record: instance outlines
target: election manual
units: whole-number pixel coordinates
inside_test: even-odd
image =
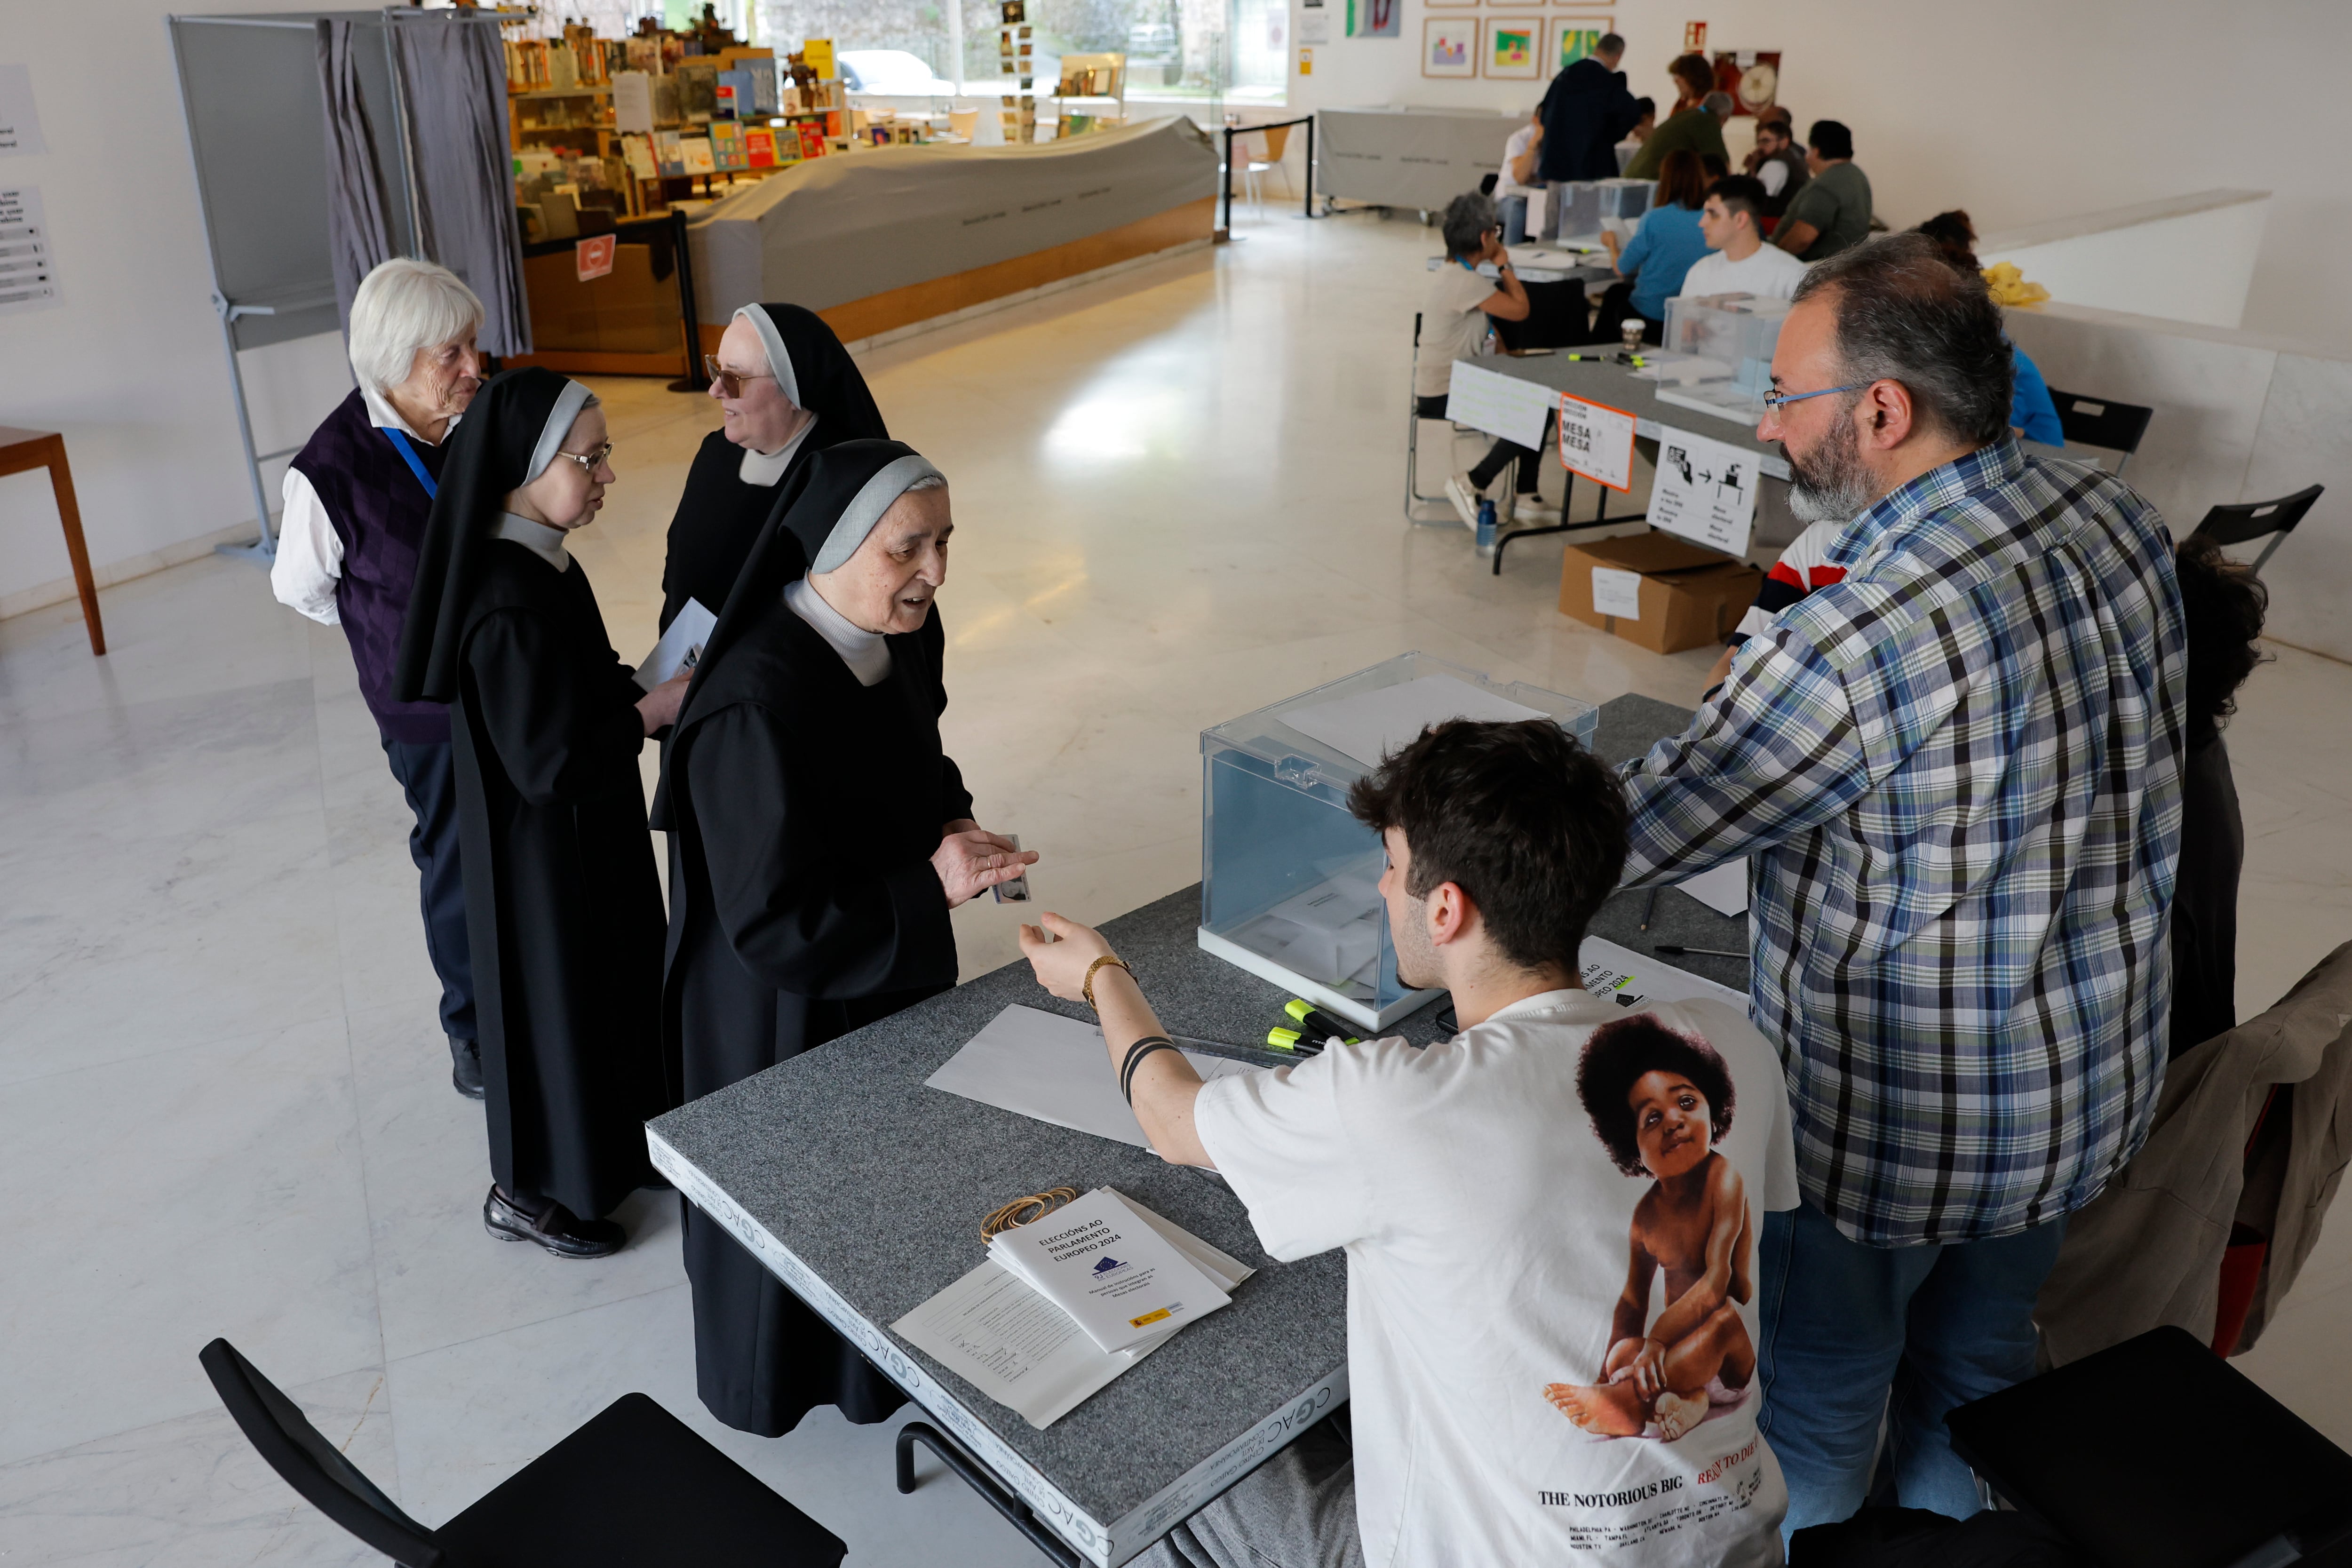
[[[1101,1350],[1120,1352],[1230,1303],[1230,1297],[1183,1250],[1140,1217],[1118,1193],[1105,1187],[1028,1226],[1002,1233],[990,1243],[991,1257],[1068,1314]]]

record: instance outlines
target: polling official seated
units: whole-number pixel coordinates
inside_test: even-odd
[[[1446,418],[1454,361],[1486,353],[1495,323],[1527,320],[1531,301],[1503,246],[1493,203],[1481,193],[1465,193],[1448,204],[1442,224],[1448,254],[1432,277],[1423,312],[1422,336],[1413,377],[1416,416],[1432,420]],[[1484,458],[1468,471],[1449,476],[1445,491],[1465,525],[1475,531],[1477,502],[1517,460],[1517,485],[1503,503],[1523,518],[1538,510],[1538,451],[1499,437]],[[1482,263],[1494,263],[1498,275],[1491,280],[1477,269]]]
[[[1780,1064],[1739,1008],[1705,1000],[1626,1008],[1580,988],[1585,925],[1618,880],[1626,850],[1626,806],[1614,775],[1549,720],[1511,723],[1454,721],[1425,731],[1353,787],[1349,805],[1388,851],[1380,888],[1404,983],[1447,989],[1463,1033],[1419,1051],[1399,1037],[1331,1045],[1304,1063],[1204,1082],[1168,1039],[1138,983],[1098,932],[1048,913],[1021,941],[1040,981],[1057,996],[1091,1003],[1139,1122],[1163,1159],[1216,1170],[1244,1204],[1266,1253],[1283,1261],[1345,1249],[1353,1436],[1318,1425],[1137,1560],[1158,1568],[1257,1568],[1264,1564],[1566,1563],[1779,1564],[1785,1495],[1778,1466],[1758,1433],[1756,1241],[1763,1213],[1798,1202]]]
[[[1766,245],[1759,226],[1764,199],[1762,184],[1748,176],[1726,176],[1712,183],[1700,214],[1700,229],[1709,252],[1691,266],[1678,292],[1683,297],[1706,297],[1737,293],[1781,300],[1790,299],[1806,271],[1805,264],[1777,247]]]
[[[1617,342],[1622,322],[1636,315],[1643,321],[1643,342],[1662,342],[1665,301],[1682,291],[1685,275],[1709,248],[1699,221],[1708,185],[1699,156],[1687,151],[1669,154],[1658,179],[1652,205],[1641,220],[1633,240],[1621,248],[1614,233],[1603,233],[1603,243],[1623,281],[1611,285],[1603,295],[1592,331],[1592,341]]]

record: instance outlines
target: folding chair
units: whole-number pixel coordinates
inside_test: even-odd
[[[2117,452],[2118,457],[2115,471],[2119,475],[2144,436],[2154,412],[2151,408],[2054,390],[2051,394],[2066,443]]]
[[[640,1392],[626,1394],[436,1531],[410,1518],[318,1432],[300,1410],[225,1340],[217,1338],[200,1352],[201,1363],[230,1415],[267,1463],[307,1501],[370,1547],[406,1568],[635,1568],[653,1563],[691,1563],[707,1568],[838,1568],[847,1546]]]
[[[1417,490],[1418,430],[1423,420],[1419,411],[1419,396],[1413,390],[1413,375],[1417,369],[1423,315],[1416,311],[1413,322],[1413,372],[1409,372],[1407,410],[1407,466],[1404,515],[1409,523],[1423,525],[1441,523],[1458,524],[1458,521],[1445,494],[1426,495]],[[1447,509],[1442,518],[1433,519],[1421,515],[1419,509],[1435,504]],[[1449,444],[1447,470],[1451,472],[1451,448]]]
[[[2240,544],[2268,535],[2273,536],[2251,566],[2254,576],[2309,510],[2325,489],[2316,483],[2305,489],[2273,500],[2216,505],[2210,510],[2191,536],[2208,538],[2223,546]]]

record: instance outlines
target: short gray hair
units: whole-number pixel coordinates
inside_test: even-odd
[[[1720,90],[1708,92],[1702,100],[1702,106],[1706,111],[1719,119],[1729,119],[1736,110],[1736,102],[1730,94]]]
[[[2013,351],[2005,335],[2001,315],[1980,275],[1955,270],[1934,240],[1916,231],[1874,237],[1813,265],[1795,289],[1793,303],[1823,297],[1835,315],[1840,382],[1858,384],[1892,379],[1906,388],[1922,419],[1952,439],[1986,446],[2008,432],[2014,382]]]
[[[1469,256],[1480,248],[1485,234],[1499,224],[1492,200],[1482,193],[1466,192],[1452,199],[1445,209],[1442,221],[1442,232],[1448,257],[1460,258]]]
[[[350,362],[362,384],[379,394],[408,378],[417,350],[437,347],[480,327],[485,314],[481,301],[454,272],[433,263],[397,257],[378,265],[362,281],[352,301],[348,328]]]

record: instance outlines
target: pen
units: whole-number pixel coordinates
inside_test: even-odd
[[[1660,955],[1686,955],[1716,956],[1727,959],[1745,960],[1750,958],[1748,953],[1664,943],[1654,944],[1652,951]]]
[[[1317,1008],[1304,999],[1294,999],[1286,1004],[1285,1012],[1302,1030],[1309,1032],[1317,1038],[1336,1037],[1343,1043],[1356,1043],[1360,1040],[1349,1025]]]
[[[1643,931],[1647,931],[1653,916],[1657,896],[1657,888],[1654,884],[1646,892],[1637,929]]]

